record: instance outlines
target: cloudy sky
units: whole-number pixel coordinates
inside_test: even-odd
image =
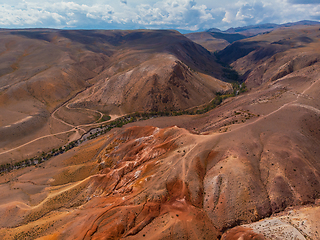
[[[82,0],[1,0],[0,7],[0,28],[33,28],[37,27],[46,28],[101,29],[129,29],[146,28],[157,29],[159,28],[197,31],[215,27],[225,30],[230,27],[235,27],[263,23],[282,23],[303,20],[320,20],[320,0],[270,0],[266,1],[258,0],[147,0],[92,0],[88,1]]]

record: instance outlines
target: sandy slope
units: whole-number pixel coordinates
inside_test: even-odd
[[[76,130],[76,126],[94,124],[100,120],[103,114],[120,115],[135,111],[146,110],[183,109],[205,103],[211,100],[217,91],[227,91],[231,86],[217,79],[222,79],[222,68],[207,50],[191,41],[176,31],[154,31],[148,30],[126,31],[64,31],[49,29],[35,29],[33,30],[0,30],[0,42],[2,47],[0,51],[0,117],[0,145],[1,163],[14,162],[35,156],[42,152],[57,148],[73,140],[82,133]],[[142,88],[146,94],[140,94]]]
[[[9,179],[3,186],[8,189],[8,196],[1,199],[3,212],[11,216],[11,220],[1,223],[3,227],[14,227],[10,229],[3,228],[0,233],[7,238],[30,236],[32,238],[46,235],[60,239],[91,239],[112,238],[145,239],[187,238],[216,239],[223,234],[222,239],[238,239],[241,235],[245,239],[292,239],[293,234],[300,239],[316,239],[317,224],[315,211],[318,207],[320,194],[319,159],[319,112],[312,106],[315,102],[314,88],[319,86],[318,81],[304,82],[296,82],[295,89],[299,90],[297,95],[282,88],[291,83],[284,78],[276,84],[272,83],[259,91],[246,94],[230,100],[218,108],[203,116],[191,117],[187,120],[183,117],[155,119],[138,123],[142,125],[178,124],[180,127],[159,128],[150,126],[132,127],[116,130],[105,136],[49,161],[39,168],[19,170],[3,177]],[[48,187],[36,189],[22,186],[31,181]],[[29,189],[30,200],[18,194],[21,189]],[[230,122],[226,125],[212,125],[210,121],[217,123],[216,119]],[[206,134],[193,134],[181,127],[190,128],[190,131],[205,131]],[[227,231],[235,225],[250,224]],[[15,194],[15,202],[10,199],[11,194]],[[18,206],[17,214],[11,214]],[[203,122],[207,122],[207,126],[203,129]]]
[[[156,118],[129,124],[120,129],[114,129],[107,134],[77,147],[38,166],[16,170],[1,176],[0,188],[5,193],[0,196],[0,212],[3,217],[0,221],[0,238],[9,239],[171,239],[318,239],[319,226],[320,172],[319,146],[320,140],[320,111],[318,94],[320,86],[319,73],[316,65],[306,66],[297,64],[302,67],[277,78],[263,81],[249,92],[226,100],[217,108],[203,115]],[[285,59],[294,49],[281,52]],[[312,42],[308,51],[316,51]]]

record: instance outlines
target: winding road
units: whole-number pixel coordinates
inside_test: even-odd
[[[51,117],[56,120],[65,125],[72,128],[69,130],[60,132],[46,135],[36,138],[14,148],[1,152],[0,151],[0,155],[8,153],[26,146],[37,141],[47,138],[51,137],[72,132],[78,133],[77,135],[73,137],[71,141],[78,139],[85,133],[88,132],[82,128],[85,127],[93,127],[98,126],[109,121],[111,121],[121,116],[113,115],[112,115],[111,119],[103,122],[98,122],[103,118],[104,114],[102,112],[95,110],[84,108],[73,108],[69,106],[71,100],[73,100],[78,94],[72,98],[67,101],[51,113]],[[97,113],[100,115],[99,119],[94,122],[94,123],[79,125],[73,125],[55,116],[55,115],[62,107],[66,107],[66,108],[71,110],[74,109],[85,110]],[[82,131],[82,134],[81,133],[80,131]]]
[[[95,110],[84,108],[73,108],[69,106],[70,102],[74,97],[63,104],[59,107],[53,112],[52,111],[51,117],[65,125],[72,128],[72,129],[65,131],[60,132],[39,137],[23,144],[14,148],[1,152],[0,155],[5,154],[18,149],[45,138],[53,137],[59,135],[72,132],[78,132],[77,139],[80,138],[82,134],[79,132],[81,131],[84,133],[88,132],[83,129],[83,127],[93,127],[98,126],[109,121],[111,121],[121,116],[116,115],[112,115],[112,119],[102,122],[98,122],[103,118],[104,114],[102,112]],[[68,109],[72,110],[73,109],[85,110],[93,112],[100,114],[99,119],[94,123],[79,125],[73,125],[55,116],[56,112],[64,106]],[[312,106],[298,103],[297,102],[300,97],[304,97],[306,92],[312,88],[316,84],[320,81],[319,79],[315,81],[309,86],[301,93],[297,94],[297,96],[295,100],[286,103],[277,109],[267,114],[262,116],[254,121],[248,123],[238,127],[234,130],[238,130],[249,125],[251,125],[276,113],[282,109],[289,106],[301,107],[312,111],[320,114],[320,110]]]
[[[282,106],[275,110],[267,114],[262,116],[254,121],[248,123],[236,128],[235,130],[238,130],[249,125],[255,124],[255,123],[272,115],[276,113],[282,109],[289,106],[301,107],[312,111],[317,113],[320,114],[320,110],[316,108],[309,105],[308,105],[297,103],[300,97],[305,97],[303,98],[309,99],[309,96],[305,96],[305,93],[309,90],[316,84],[320,81],[320,79],[318,79],[318,80],[314,82],[301,93],[297,94],[297,95],[296,99],[290,102],[283,104]]]

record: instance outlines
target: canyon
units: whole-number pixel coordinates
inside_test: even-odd
[[[136,121],[129,121],[90,138],[57,155],[33,165],[2,172],[0,178],[1,195],[0,200],[0,238],[7,239],[247,239],[319,239],[320,181],[320,120],[319,80],[320,38],[319,26],[294,25],[252,36],[241,37],[228,42],[207,33],[182,35],[176,31],[154,30],[119,31],[115,30],[70,31],[49,29],[17,30],[1,30],[0,111],[0,154],[1,164],[15,164],[65,146],[119,118],[135,113],[142,116]],[[204,112],[196,112],[200,106],[206,107],[216,99],[222,100]]]

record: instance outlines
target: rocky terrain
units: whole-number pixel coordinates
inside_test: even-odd
[[[45,29],[33,29],[29,30],[0,30],[1,55],[0,80],[0,148],[1,164],[29,158],[62,146],[78,138],[89,129],[111,116],[115,117],[139,111],[181,110],[207,103],[215,97],[217,92],[225,92],[232,91],[231,84],[227,83],[223,73],[224,67],[217,63],[214,55],[177,32],[161,30],[111,31],[69,31]]]
[[[208,50],[213,53],[217,51],[221,50],[228,46],[229,44],[239,40],[247,38],[244,35],[236,33],[211,32],[209,29],[208,31],[204,32],[200,32],[185,34],[186,37],[195,42],[206,48]]]
[[[203,114],[154,117],[142,121],[132,122],[85,142],[40,164],[11,171],[0,176],[0,187],[3,193],[0,197],[1,226],[0,238],[5,239],[230,239],[319,239],[320,169],[320,111],[318,93],[320,86],[320,76],[318,58],[320,32],[318,27],[294,26],[233,42],[215,55],[224,66],[231,65],[239,74],[239,79],[244,81],[249,91],[224,98],[219,106]],[[211,92],[228,91],[231,85],[223,81],[223,67],[216,62],[205,70],[195,63],[192,67],[187,55],[182,61],[178,50],[174,53],[165,52],[148,55],[148,59],[132,67],[110,76],[107,68],[88,81],[93,85],[80,92],[55,113],[56,119],[68,120],[67,111],[86,111],[100,118],[99,112],[108,111],[118,114],[126,114],[135,104],[138,111],[155,111],[183,109],[210,101],[207,97],[202,102],[194,96],[207,95]],[[117,101],[119,113],[111,108],[100,109],[94,102],[109,106],[117,96],[126,96],[130,101],[120,97]],[[150,96],[129,86],[131,78],[135,80],[133,85],[140,89],[154,89]],[[68,123],[72,126],[84,125],[91,120],[85,119]],[[144,101],[133,100],[136,92],[143,95]],[[190,101],[185,101],[183,86],[188,90]],[[117,83],[127,94],[121,95],[116,88]],[[163,94],[167,94],[168,102],[163,101]],[[214,69],[218,69],[215,74],[206,74]],[[181,80],[185,85],[174,85]],[[154,103],[159,103],[157,110]],[[158,87],[156,92],[155,81]]]

